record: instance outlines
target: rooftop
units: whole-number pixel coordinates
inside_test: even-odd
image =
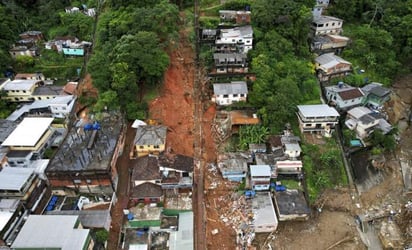
[[[107,209],[103,210],[54,210],[46,212],[47,215],[73,215],[78,216],[81,223],[83,227],[88,228],[103,228],[110,225],[105,225],[111,220],[110,211]]]
[[[3,229],[7,224],[13,215],[15,211],[18,207],[20,203],[20,200],[18,199],[0,199],[0,231],[4,230]]]
[[[44,85],[43,85],[36,88],[33,93],[33,96],[51,95],[53,95],[57,96],[61,94],[63,89],[63,86]]]
[[[304,214],[310,214],[310,210],[308,206],[307,205],[306,201],[302,192],[297,190],[291,190],[287,190],[282,192],[276,192],[275,194],[275,198],[279,215],[283,215]]]
[[[163,191],[160,185],[155,184],[150,182],[145,182],[132,188],[130,196],[130,198],[139,199],[137,198],[152,197],[160,197],[163,195]]]
[[[44,134],[49,128],[54,118],[33,117],[24,118],[24,119],[14,130],[7,138],[2,144],[2,146],[24,146],[31,147],[35,146]]]
[[[321,16],[314,17],[314,20],[313,21],[319,24],[324,23],[330,22],[333,21],[343,22],[343,20],[332,16],[325,16],[321,15]]]
[[[335,55],[332,53],[327,53],[325,54],[324,54],[315,58],[315,62],[319,64],[323,67],[327,69],[332,68],[341,63],[351,65],[351,63],[345,60],[340,57]]]
[[[49,248],[65,250],[83,250],[89,234],[89,229],[78,229],[76,228],[78,221],[78,216],[60,215],[30,215],[21,229],[17,237],[13,243],[11,248],[33,248],[37,249],[42,248]]]
[[[178,231],[176,232],[172,232],[173,235],[171,236],[169,248],[171,250],[192,250],[194,245],[193,236],[193,212],[185,212],[183,213],[179,213]]]
[[[102,118],[98,123],[85,119],[78,120],[68,132],[65,139],[54,156],[51,160],[46,172],[59,171],[57,172],[68,171],[108,170],[113,153],[120,135],[123,124],[120,114],[113,112],[110,113],[104,113]]]
[[[146,156],[140,157],[131,161],[131,163],[130,167],[132,167],[132,181],[141,180],[159,180],[161,179],[158,161],[157,157],[150,156]]]
[[[186,172],[193,172],[194,164],[194,159],[191,157],[178,154],[161,154],[158,159],[159,166],[161,167],[168,168],[176,170],[178,170]]]
[[[234,125],[247,125],[258,124],[260,123],[260,119],[257,116],[257,115],[252,112],[250,112],[246,110],[231,110],[230,113],[231,124]]]
[[[242,61],[242,59],[247,59],[247,55],[242,53],[215,53],[213,54],[213,58],[214,60],[223,59],[235,59],[235,61]]]
[[[363,116],[372,112],[371,110],[365,107],[361,106],[362,107],[356,107],[349,110],[347,112],[348,115],[356,119],[358,119]]]
[[[245,154],[245,155],[238,154],[234,153],[227,153],[223,155],[219,155],[217,164],[221,172],[229,172],[234,171],[239,172],[237,171],[243,172],[247,172],[247,165],[249,158],[249,156]]]
[[[166,139],[167,127],[165,126],[157,125],[153,126],[151,125],[147,125],[145,126],[141,126],[137,127],[136,134],[134,142],[135,145],[161,145],[165,144]]]
[[[0,143],[3,143],[6,139],[12,132],[17,126],[17,123],[13,122],[15,121],[11,121],[4,119],[0,119]]]
[[[351,89],[346,89],[342,91],[339,91],[338,94],[341,98],[343,100],[349,100],[362,97],[364,96],[363,92],[358,88],[349,88]]]
[[[253,37],[253,30],[251,25],[244,25],[246,26],[241,26],[233,28],[225,29],[221,29],[220,32],[220,37],[225,38],[229,38],[233,37],[234,38],[238,37],[249,38]]]
[[[217,83],[213,84],[214,94],[219,95],[238,94],[247,94],[248,92],[248,90],[246,82],[240,81],[239,82],[223,83]]]
[[[18,79],[16,80],[10,81],[5,83],[3,86],[3,90],[8,91],[18,90],[21,91],[27,91],[31,89],[34,85],[39,84],[43,81],[39,80],[30,80]]]
[[[340,116],[338,112],[332,107],[327,106],[329,105],[323,104],[317,104],[313,105],[298,105],[297,107],[300,113],[305,117],[338,117]]]
[[[255,176],[271,176],[271,169],[269,165],[250,165],[250,174],[252,177]]]
[[[284,144],[285,150],[290,151],[301,151],[301,147],[300,146],[298,143],[286,143]]]
[[[31,179],[34,173],[34,169],[30,168],[16,167],[4,167],[0,172],[0,190],[21,191],[21,189],[25,186],[29,179]]]
[[[277,226],[278,222],[270,193],[269,192],[265,192],[263,193],[257,193],[255,197],[253,198],[252,203],[252,209],[254,216],[254,227],[257,228],[260,226],[265,226],[269,224],[271,224]]]
[[[364,86],[362,89],[365,93],[370,93],[379,97],[383,97],[390,94],[391,92],[391,90],[387,88],[383,87],[381,83],[379,83],[373,82],[369,84]]]

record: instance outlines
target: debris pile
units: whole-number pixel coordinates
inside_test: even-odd
[[[247,200],[246,200],[245,196],[238,193],[232,193],[229,200],[225,197],[219,197],[216,202],[216,203],[225,205],[219,207],[220,220],[227,226],[232,228],[236,233],[236,242],[237,248],[241,249],[245,249],[245,247],[250,247],[255,236],[253,225],[253,220],[254,216],[251,207],[251,203]]]

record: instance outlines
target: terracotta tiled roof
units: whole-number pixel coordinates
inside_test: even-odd
[[[160,197],[164,194],[163,193],[161,186],[154,184],[150,182],[146,182],[134,187],[131,191],[131,193],[130,197],[133,198],[156,197]]]
[[[157,157],[145,156],[132,161],[130,166],[133,170],[132,176],[132,180],[160,180],[160,175]]]
[[[349,100],[357,98],[364,96],[363,92],[358,88],[354,88],[344,91],[338,92],[338,93],[342,100]]]

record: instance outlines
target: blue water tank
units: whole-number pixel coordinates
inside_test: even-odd
[[[93,130],[100,130],[101,128],[100,124],[96,122],[93,124]]]
[[[275,190],[277,192],[281,192],[286,191],[286,187],[282,185],[276,185]]]
[[[93,124],[89,123],[91,124],[86,124],[84,125],[84,129],[85,131],[89,131],[93,129]]]

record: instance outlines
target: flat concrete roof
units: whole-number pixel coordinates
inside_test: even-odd
[[[3,90],[9,91],[13,90],[17,90],[21,91],[25,90],[26,91],[31,89],[36,83],[41,82],[41,80],[28,80],[18,79],[6,83],[3,87]]]
[[[183,213],[179,213],[178,231],[176,232],[172,232],[170,235],[170,244],[169,249],[172,250],[190,250],[194,249],[193,232],[193,212],[185,212]]]
[[[316,104],[314,105],[298,105],[297,107],[301,114],[305,117],[338,117],[340,116],[336,109],[325,104]]]
[[[82,250],[89,234],[89,229],[79,229],[75,228],[78,221],[78,216],[54,215],[30,215],[17,236],[11,247],[14,248],[31,248],[29,249],[49,248],[65,250]]]
[[[19,191],[25,184],[32,175],[34,171],[34,169],[33,168],[11,167],[4,167],[0,172],[0,190],[12,190]]]
[[[265,226],[269,224],[276,228],[278,224],[278,221],[274,207],[271,196],[269,192],[266,192],[262,193],[257,193],[255,197],[253,198],[252,203],[252,209],[254,216],[254,227],[256,228],[260,226]]]
[[[251,165],[250,168],[250,173],[252,177],[255,176],[271,176],[271,169],[269,165]]]
[[[35,117],[29,117],[24,119],[16,128],[7,138],[2,144],[2,146],[25,146],[30,147],[35,146],[49,127],[53,120],[53,118]]]

